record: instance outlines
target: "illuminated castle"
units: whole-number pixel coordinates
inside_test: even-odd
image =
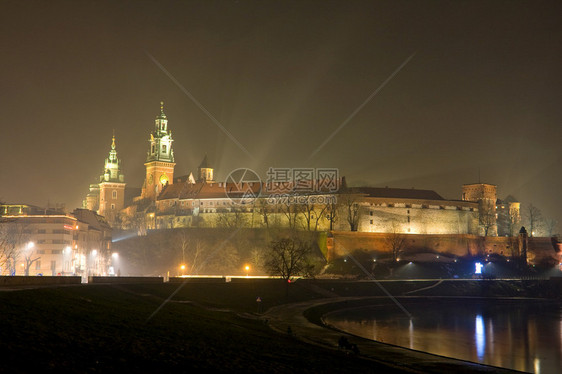
[[[126,196],[125,183],[113,136],[109,157],[105,160],[104,171],[99,183],[90,185],[90,192],[84,201],[84,207],[105,216],[112,226],[125,229],[136,229],[141,232],[151,229],[198,226],[217,227],[233,225],[247,227],[268,227],[272,226],[289,227],[306,230],[331,230],[379,233],[479,235],[483,236],[512,235],[519,224],[519,203],[513,200],[503,202],[497,199],[497,186],[480,183],[463,185],[461,200],[445,199],[434,191],[414,189],[359,187],[347,187],[344,177],[341,190],[319,191],[309,195],[296,191],[287,191],[291,194],[323,201],[339,201],[337,206],[328,206],[324,203],[298,204],[289,207],[280,200],[272,199],[273,195],[262,182],[249,183],[238,185],[232,182],[217,182],[206,154],[194,175],[173,178],[175,165],[172,133],[168,126],[168,120],[161,101],[160,112],[156,117],[153,129],[148,140],[149,146],[145,163],[145,178],[141,190],[133,197]],[[248,204],[235,194],[236,188],[256,193],[256,198]],[[351,205],[344,203],[352,201]]]
[[[149,144],[149,149],[145,163],[146,173],[144,184],[143,183],[141,198],[146,199],[155,200],[165,186],[173,183],[174,169],[175,165],[172,144],[173,140],[171,130],[168,129],[168,121],[163,109],[163,102],[161,102],[160,113],[155,120],[155,126],[153,131],[150,135]]]
[[[95,211],[100,215],[105,216],[108,222],[112,223],[116,221],[120,211],[124,208],[125,190],[126,182],[125,184],[121,160],[117,158],[117,154],[115,140],[115,136],[113,134],[111,148],[109,152],[109,157],[105,159],[103,174],[99,177],[99,183],[90,185],[90,191],[83,203],[83,208]]]

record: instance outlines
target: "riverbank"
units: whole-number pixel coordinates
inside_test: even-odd
[[[250,280],[225,283],[197,281],[178,284],[144,284],[82,285],[0,292],[0,348],[5,358],[0,370],[15,373],[35,371],[100,372],[130,371],[137,372],[203,371],[232,372],[314,373],[319,372],[421,372],[416,367],[421,364],[424,372],[477,372],[488,369],[479,365],[442,358],[378,344],[358,342],[359,356],[336,347],[341,333],[313,324],[306,319],[303,313],[312,306],[330,301],[386,295],[379,286],[362,282],[320,281],[299,281],[288,285],[277,280]],[[385,283],[385,289],[395,295],[415,291],[428,292],[437,288],[434,281],[425,283],[403,282]]]
[[[305,342],[325,347],[329,349],[347,352],[353,355],[357,354],[387,367],[406,372],[422,373],[518,373],[518,371],[475,363],[427,353],[393,345],[378,342],[358,337],[325,325],[322,321],[322,316],[330,311],[369,305],[378,302],[386,302],[386,298],[378,297],[371,298],[353,297],[347,298],[333,298],[278,306],[269,310],[266,314],[271,326],[281,333],[286,332],[289,328],[294,336]],[[350,348],[341,348],[339,343],[342,337],[351,345],[355,346],[358,353],[354,353]]]

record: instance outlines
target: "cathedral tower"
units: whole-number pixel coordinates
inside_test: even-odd
[[[146,170],[146,175],[142,191],[142,198],[147,198],[154,201],[165,185],[173,183],[173,177],[175,164],[172,146],[173,141],[171,132],[168,128],[168,121],[163,109],[163,102],[161,102],[160,114],[156,118],[154,131],[150,134],[149,147],[145,164]]]
[[[207,159],[207,155],[205,155],[205,156],[198,168],[198,175],[199,181],[201,181],[209,183],[213,183],[214,181],[214,175],[213,177],[214,170],[209,164]]]
[[[117,154],[115,142],[115,136],[113,136],[109,157],[105,159],[104,170],[104,174],[100,176],[99,191],[99,205],[98,214],[105,216],[109,223],[112,224],[115,220],[120,210],[124,208],[124,193],[125,189],[124,174],[122,173],[121,160],[117,158]]]

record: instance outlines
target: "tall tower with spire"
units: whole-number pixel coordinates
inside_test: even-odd
[[[160,114],[156,116],[155,123],[155,127],[149,138],[149,149],[147,153],[147,158],[145,163],[146,175],[141,194],[142,198],[153,199],[154,201],[165,185],[173,183],[173,177],[175,164],[172,144],[173,140],[171,131],[168,128],[168,121],[166,115],[163,110],[164,103],[161,101]]]
[[[100,176],[99,191],[99,203],[98,214],[105,216],[109,223],[112,224],[115,220],[120,210],[124,208],[124,193],[126,184],[124,180],[124,175],[122,171],[122,167],[121,160],[117,158],[117,154],[115,142],[115,136],[113,133],[111,148],[109,152],[109,157],[105,159],[104,168],[104,173]]]
[[[213,175],[214,171],[210,164],[209,163],[207,158],[207,154],[205,156],[198,168],[198,180],[201,181],[209,183],[213,183],[214,181],[214,177]]]

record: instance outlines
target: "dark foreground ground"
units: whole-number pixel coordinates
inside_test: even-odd
[[[249,280],[245,282],[221,283],[203,282],[179,284],[137,285],[86,285],[6,291],[0,293],[0,372],[21,373],[40,372],[118,372],[274,372],[278,373],[407,372],[412,370],[391,363],[375,361],[342,350],[330,349],[306,343],[284,331],[272,329],[262,313],[273,307],[293,302],[313,301],[332,296],[380,296],[380,290],[371,284],[344,282],[327,282],[313,283],[300,281],[290,285],[287,297],[285,284],[274,281]],[[396,295],[430,287],[417,293],[431,293],[444,286],[429,281],[422,283],[387,283],[387,288]],[[488,286],[485,290],[489,294],[493,290],[525,293],[521,285]],[[445,287],[443,292],[462,293],[458,285]],[[470,292],[483,292],[477,287]],[[255,301],[258,296],[263,301],[259,304]],[[436,372],[441,372],[437,363]]]

